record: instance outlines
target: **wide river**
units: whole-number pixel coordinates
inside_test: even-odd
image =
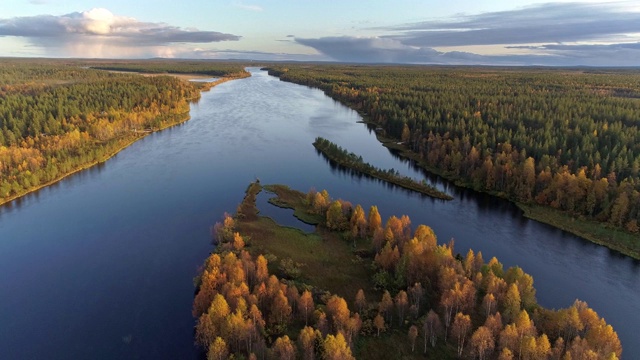
[[[190,122],[143,138],[102,165],[80,173],[0,208],[0,359],[193,359],[199,356],[193,345],[192,278],[211,249],[209,229],[226,212],[234,212],[249,182],[259,177],[262,183],[284,183],[302,191],[327,189],[334,198],[343,198],[366,207],[377,204],[383,216],[409,214],[414,226],[422,223],[432,226],[442,243],[454,238],[457,252],[465,254],[469,248],[482,251],[485,261],[495,256],[506,266],[518,265],[534,277],[539,303],[549,308],[569,307],[576,298],[585,300],[616,329],[622,341],[625,359],[640,359],[640,263],[550,227],[522,217],[519,210],[506,201],[462,189],[430,177],[397,158],[380,145],[355,112],[326,97],[321,91],[283,82],[254,67],[250,78],[224,83],[203,94],[199,103],[192,105]],[[320,135],[364,157],[366,161],[383,168],[394,168],[413,177],[427,178],[456,198],[449,202],[435,200],[331,168],[310,144]],[[292,222],[288,214],[264,207],[263,212]]]

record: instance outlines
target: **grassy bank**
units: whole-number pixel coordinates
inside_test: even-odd
[[[640,249],[638,236],[621,230],[608,227],[604,224],[574,217],[560,211],[542,206],[516,203],[520,209],[522,209],[525,217],[548,224],[581,237],[597,244],[602,245],[636,259],[640,259]]]
[[[277,264],[282,260],[291,259],[299,265],[300,275],[297,281],[310,285],[318,291],[327,291],[338,294],[349,300],[353,299],[358,289],[370,289],[368,295],[375,297],[381,296],[373,291],[373,286],[370,282],[371,274],[369,270],[371,261],[356,256],[349,242],[344,240],[340,233],[328,231],[321,224],[315,233],[306,233],[298,229],[279,225],[269,217],[257,216],[258,212],[255,203],[255,196],[263,189],[257,182],[248,187],[247,195],[238,208],[243,215],[238,217],[237,229],[243,236],[247,235],[251,239],[250,251],[254,254],[270,254],[279,260],[270,262],[277,274]],[[281,185],[268,185],[264,188],[276,195],[270,202],[280,207],[291,208],[308,223],[318,223],[322,217],[308,213],[308,207],[304,203],[305,194]]]

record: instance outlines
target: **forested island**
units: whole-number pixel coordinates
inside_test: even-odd
[[[408,177],[401,175],[393,169],[384,170],[375,167],[369,163],[365,163],[362,157],[355,154],[351,153],[326,139],[319,137],[313,143],[314,147],[328,159],[343,167],[353,170],[371,177],[376,178],[401,187],[427,195],[436,198],[447,200],[454,199],[449,195],[444,193],[429,185],[423,179],[423,182],[418,182]]]
[[[360,112],[366,120],[384,130],[380,140],[427,170],[467,187],[497,195],[515,201],[529,217],[548,223],[636,258],[640,258],[640,77],[640,72],[633,70],[536,69],[399,66],[313,65],[290,65],[270,66],[269,72],[282,80],[319,88],[329,96]]]
[[[195,334],[197,343],[207,354],[208,359],[246,358],[251,359],[389,359],[393,358],[544,359],[618,359],[623,351],[616,332],[585,303],[577,300],[567,308],[556,310],[546,309],[537,304],[533,278],[517,266],[505,270],[495,257],[485,262],[481,253],[455,254],[453,242],[439,245],[431,228],[425,225],[413,226],[407,216],[392,216],[383,224],[377,207],[372,206],[367,214],[362,207],[341,199],[333,200],[326,191],[302,193],[281,185],[264,186],[264,189],[277,195],[269,201],[278,206],[294,209],[298,218],[317,225],[315,233],[305,233],[300,230],[279,225],[269,218],[259,216],[255,201],[263,186],[258,182],[250,184],[235,216],[227,215],[211,229],[216,246],[194,281],[197,288],[192,310],[197,322]]]
[[[195,84],[169,76],[146,77],[135,74],[121,74],[87,68],[93,63],[76,60],[48,60],[2,59],[0,63],[0,204],[11,200],[28,192],[56,181],[74,172],[105,160],[128,145],[149,133],[180,123],[188,119],[190,102],[200,97],[200,90],[208,88],[212,84]],[[249,75],[241,65],[207,62],[195,63],[188,66],[163,61],[161,65],[154,63],[129,64],[123,60],[112,67],[129,68],[133,71],[157,72],[163,69],[167,71],[187,73],[191,72],[213,74],[223,77],[221,81]],[[99,62],[107,68],[104,61]]]

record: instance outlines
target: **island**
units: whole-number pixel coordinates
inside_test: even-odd
[[[455,253],[453,241],[440,245],[432,229],[425,225],[413,226],[407,216],[392,216],[383,224],[377,206],[372,206],[367,214],[361,206],[341,199],[331,199],[327,191],[302,193],[282,185],[263,185],[258,181],[250,184],[234,215],[227,214],[211,228],[215,246],[194,280],[196,291],[192,311],[197,320],[195,334],[196,342],[210,359],[244,358],[251,359],[388,359],[392,358],[545,359],[621,358],[622,348],[616,332],[584,302],[578,300],[559,310],[545,309],[537,303],[533,278],[517,266],[506,269],[495,257],[485,262],[481,253],[470,250],[465,256]],[[260,216],[255,197],[262,191],[273,193],[272,205],[294,209],[295,216],[307,223],[316,224],[316,230],[311,233],[278,224],[269,217]]]
[[[446,200],[453,200],[451,196],[438,190],[434,187],[427,184],[425,180],[419,182],[409,177],[401,175],[393,169],[384,170],[377,168],[363,160],[361,156],[351,153],[326,139],[318,136],[312,145],[329,160],[339,165],[370,177],[382,180],[389,183],[436,198]]]

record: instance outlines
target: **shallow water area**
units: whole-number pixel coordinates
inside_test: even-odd
[[[298,229],[306,233],[311,233],[315,231],[315,225],[308,224],[296,218],[293,214],[294,210],[279,207],[270,203],[269,204],[269,199],[276,196],[263,190],[258,195],[256,198],[256,204],[259,211],[259,216],[264,216],[270,218],[280,225]]]

